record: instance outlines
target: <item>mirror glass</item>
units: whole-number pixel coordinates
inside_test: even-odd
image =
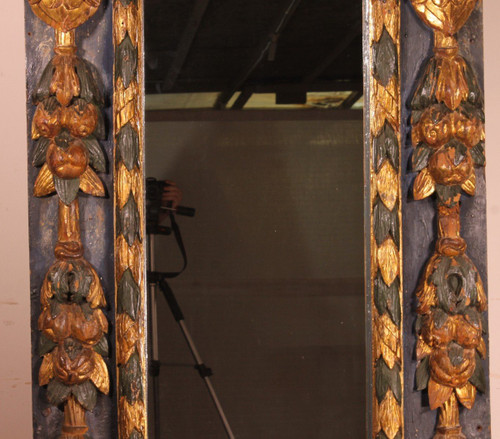
[[[178,276],[166,279],[151,289],[150,336],[153,365],[149,393],[151,438],[202,439],[233,437],[241,439],[302,439],[361,438],[366,436],[366,385],[364,260],[363,97],[361,1],[321,0],[149,0],[145,1],[146,144],[147,176],[158,179],[149,185],[150,269],[162,273],[180,271],[184,266],[183,247],[187,256],[187,268]],[[169,181],[166,191],[175,199],[178,187],[182,194],[180,205],[195,208],[195,212],[179,209],[171,216],[170,203],[160,199],[165,179]],[[207,383],[207,368],[196,368],[188,337],[192,340],[202,363],[214,371]],[[174,294],[184,318],[167,304]],[[210,385],[220,404],[219,412],[210,391]],[[184,246],[179,245],[178,225]]]

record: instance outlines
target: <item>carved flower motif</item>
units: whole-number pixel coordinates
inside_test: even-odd
[[[94,345],[101,340],[108,329],[108,323],[104,315],[101,310],[91,310],[90,316],[85,316],[80,306],[76,304],[64,304],[60,306],[60,310],[58,314],[54,316],[52,310],[49,308],[44,309],[39,318],[39,329],[50,339],[56,343],[59,343],[70,337],[88,345]]]
[[[52,355],[54,371],[54,376],[66,385],[71,385],[80,384],[90,379],[95,366],[94,359],[94,351],[90,348],[83,347],[81,344],[71,339],[67,339],[55,348]]]
[[[459,163],[456,163],[457,155],[456,149],[452,147],[443,147],[433,154],[429,161],[429,170],[435,182],[442,185],[460,185],[466,182],[473,171],[473,163],[470,154],[467,152],[463,158]]]
[[[80,177],[86,171],[89,161],[87,151],[81,142],[74,142],[67,148],[62,148],[53,143],[50,144],[47,152],[47,163],[50,170],[56,177],[63,179],[74,179]]]

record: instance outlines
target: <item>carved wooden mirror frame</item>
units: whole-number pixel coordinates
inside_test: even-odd
[[[368,345],[367,357],[369,436],[376,438],[430,437],[439,438],[489,437],[489,401],[487,393],[487,352],[483,316],[487,306],[483,279],[485,275],[484,202],[484,122],[482,90],[481,7],[477,0],[364,0],[365,147],[366,271]],[[28,116],[31,128],[29,149],[33,195],[30,199],[31,268],[33,332],[34,422],[36,437],[84,438],[89,426],[102,437],[147,438],[147,309],[144,226],[144,115],[143,0],[27,0],[26,15],[29,101]],[[92,197],[109,197],[107,203],[83,197],[85,220],[80,224],[80,191]],[[88,253],[104,269],[114,266],[114,275],[101,272],[85,259]],[[432,203],[424,199],[436,193],[437,227],[433,225]],[[85,40],[98,29],[103,30],[82,50]],[[461,203],[463,232],[468,241],[461,237]],[[55,256],[47,256],[50,245]],[[53,38],[48,26],[56,30]]]

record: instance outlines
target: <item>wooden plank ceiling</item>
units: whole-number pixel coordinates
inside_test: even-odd
[[[207,93],[214,97],[212,107],[218,109],[229,108],[242,109],[255,94],[275,94],[277,104],[305,104],[308,92],[344,92],[335,94],[342,97],[339,107],[350,108],[360,98],[362,91],[362,55],[361,0],[145,0],[146,79],[146,94],[194,94]]]

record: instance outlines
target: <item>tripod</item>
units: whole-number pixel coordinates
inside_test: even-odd
[[[178,324],[187,343],[195,362],[195,367],[205,384],[222,422],[228,438],[235,439],[232,431],[210,379],[213,373],[211,369],[204,364],[201,358],[185,323],[183,314],[174,294],[167,281],[168,274],[155,271],[154,250],[154,230],[148,230],[148,256],[149,254],[148,281],[150,298],[151,332],[152,357],[151,366],[151,373],[153,377],[153,399],[155,426],[155,439],[161,439],[160,421],[159,388],[159,375],[160,369],[158,341],[157,290],[161,291],[167,303],[174,318]],[[171,234],[171,229],[162,227],[155,232],[163,234]],[[180,241],[181,250],[185,258],[181,239],[177,229],[175,230],[177,240]]]

